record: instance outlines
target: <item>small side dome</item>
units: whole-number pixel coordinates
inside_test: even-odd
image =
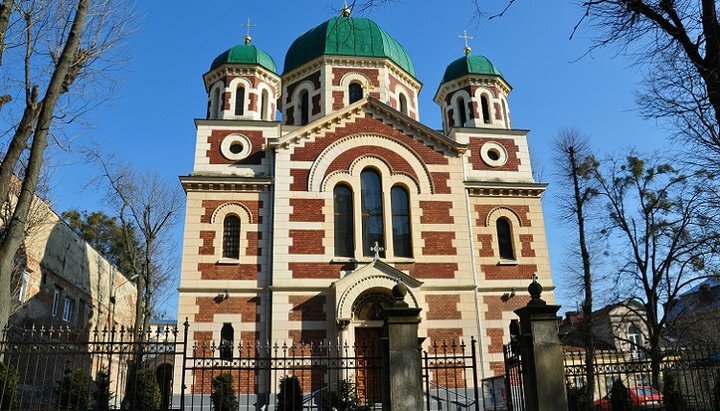
[[[285,59],[284,72],[287,73],[323,55],[333,55],[386,58],[390,59],[414,78],[415,73],[413,64],[405,49],[374,22],[366,18],[356,18],[345,16],[335,17],[306,32],[294,41],[287,52]]]
[[[225,63],[232,64],[256,64],[261,66],[275,74],[277,74],[277,67],[272,57],[265,52],[250,44],[239,44],[224,52],[214,59],[210,68],[211,71]]]
[[[446,69],[441,83],[445,83],[459,78],[467,74],[496,76],[503,77],[500,72],[490,60],[483,56],[475,55],[465,55],[450,63]]]

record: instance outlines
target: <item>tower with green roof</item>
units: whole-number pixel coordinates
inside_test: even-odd
[[[496,128],[507,129],[511,128],[508,98],[511,88],[499,70],[487,57],[479,55],[472,55],[470,47],[466,44],[463,56],[451,62],[447,67],[437,91],[434,100],[441,108],[443,128],[446,133],[455,128]]]

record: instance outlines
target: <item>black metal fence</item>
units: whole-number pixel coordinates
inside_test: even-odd
[[[212,341],[188,344],[188,322],[181,327],[156,328],[137,337],[132,329],[123,328],[80,333],[66,328],[6,330],[0,342],[0,410],[97,409],[161,409],[324,410],[379,410],[388,391],[383,376],[388,373],[385,348],[381,343],[348,345],[324,342],[315,344],[265,344],[247,340],[233,346],[215,345]],[[480,410],[480,404],[476,358],[476,342],[474,338],[467,345],[462,342],[435,342],[422,352],[423,379],[427,410]],[[181,388],[173,393],[173,386]]]
[[[594,358],[595,388],[591,399],[594,410],[612,410],[613,393],[621,393],[634,409],[701,410],[715,411],[720,409],[720,348],[693,347],[664,351],[663,360],[658,363],[657,381],[653,383],[652,361],[641,352],[596,351]],[[565,354],[565,370],[570,409],[580,409],[580,405],[589,394],[584,391],[586,376],[584,352],[570,352]]]
[[[509,411],[525,411],[525,396],[523,382],[523,366],[522,359],[514,341],[513,343],[504,346],[505,379],[507,407]]]

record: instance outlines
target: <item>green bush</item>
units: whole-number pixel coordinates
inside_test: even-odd
[[[111,383],[107,368],[104,367],[97,372],[95,383],[95,391],[91,394],[94,401],[96,410],[110,410],[110,404],[114,397],[114,393],[110,391]]]
[[[612,411],[632,411],[632,406],[630,398],[630,391],[623,383],[620,379],[615,379],[613,383],[612,388],[610,394],[610,403]]]
[[[11,366],[6,366],[4,363],[0,362],[0,409],[6,410],[7,409],[13,409],[18,408],[18,400],[17,391],[19,380],[18,372]]]
[[[355,383],[350,380],[342,380],[338,382],[337,389],[322,396],[321,402],[322,406],[322,409],[334,409],[338,411],[367,411],[370,409],[368,405],[363,405],[361,400],[357,394],[357,387]]]
[[[276,411],[303,411],[303,393],[298,378],[294,376],[285,376],[280,381],[279,391],[277,395],[276,406]]]
[[[233,388],[233,379],[231,373],[227,372],[224,372],[212,379],[212,391],[211,398],[214,411],[237,411],[239,406],[237,398]]]
[[[134,382],[130,381],[127,395],[128,405],[130,409],[136,409],[143,410],[160,408],[161,400],[161,394],[159,386],[157,382],[155,374],[152,369],[144,368],[136,371]]]
[[[57,390],[58,394],[58,409],[88,409],[89,405],[90,394],[91,378],[87,375],[79,367],[72,371],[66,370],[65,376],[59,381]]]
[[[684,410],[688,407],[683,398],[682,394],[676,381],[672,374],[665,373],[663,380],[663,403],[667,411],[679,411]]]

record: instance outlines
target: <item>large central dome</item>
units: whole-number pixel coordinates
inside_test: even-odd
[[[335,55],[386,58],[391,60],[411,75],[415,77],[414,66],[405,49],[374,22],[366,18],[341,17],[332,18],[305,33],[293,42],[286,55],[285,60],[284,72],[287,73],[323,55]]]

